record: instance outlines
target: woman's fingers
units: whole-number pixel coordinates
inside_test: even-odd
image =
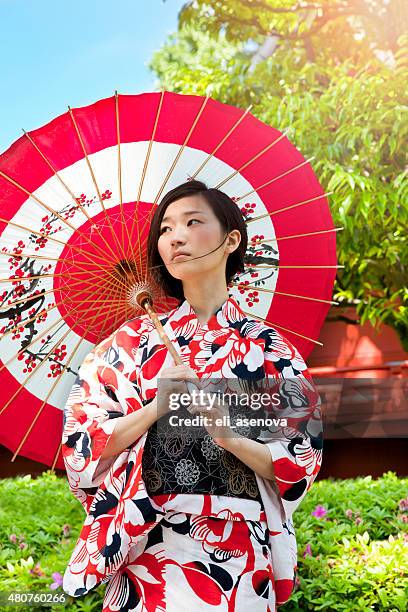
[[[198,377],[194,370],[188,366],[183,364],[184,365],[178,365],[170,367],[163,369],[159,376],[162,378],[169,378],[178,380],[193,379],[198,379]]]
[[[185,382],[177,380],[170,379],[171,387],[171,392],[176,393],[185,393],[187,392],[187,388]]]
[[[190,404],[190,406],[186,409],[192,414],[196,414],[211,415],[211,411],[209,406],[195,406],[194,404]]]

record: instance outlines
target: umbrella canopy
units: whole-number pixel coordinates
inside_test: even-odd
[[[240,208],[246,220],[249,238],[245,272],[233,279],[228,288],[245,312],[270,323],[291,341],[306,359],[316,342],[330,304],[336,269],[336,236],[326,196],[310,164],[282,132],[262,123],[246,111],[203,97],[164,92],[113,96],[83,108],[71,109],[43,127],[25,134],[0,157],[0,387],[0,442],[14,452],[49,465],[64,467],[59,451],[63,407],[81,362],[94,345],[118,328],[123,321],[141,313],[132,308],[130,294],[133,287],[147,283],[153,291],[156,310],[163,313],[177,304],[152,283],[146,260],[146,244],[150,220],[164,193],[193,177],[228,193]]]

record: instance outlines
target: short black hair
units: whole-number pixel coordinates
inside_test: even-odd
[[[184,197],[196,195],[201,195],[209,205],[226,233],[238,229],[241,235],[241,241],[237,249],[229,254],[226,264],[226,279],[227,285],[237,273],[245,271],[244,261],[248,240],[246,223],[239,207],[230,197],[219,189],[207,187],[205,183],[197,180],[190,180],[176,187],[164,195],[154,214],[150,227],[147,244],[148,265],[153,278],[167,295],[184,301],[182,282],[174,277],[168,272],[158,251],[158,241],[160,234],[160,227],[165,212],[170,204]]]

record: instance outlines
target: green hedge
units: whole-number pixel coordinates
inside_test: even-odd
[[[378,479],[368,477],[345,480],[323,480],[315,483],[294,517],[298,543],[299,572],[298,585],[290,601],[281,608],[284,612],[299,610],[345,610],[354,611],[375,610],[406,611],[408,607],[408,479],[400,479],[392,472],[388,472]],[[71,495],[66,480],[48,472],[35,480],[29,476],[0,480],[0,591],[38,590],[51,592],[50,585],[58,581],[63,573],[84,518],[82,506]],[[53,605],[53,609],[92,611],[102,609],[103,587],[81,599],[70,600],[64,607]],[[24,612],[39,609],[24,605]],[[11,608],[0,608],[9,612]]]

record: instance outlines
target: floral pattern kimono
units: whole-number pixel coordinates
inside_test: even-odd
[[[251,495],[234,496],[177,492],[155,495],[149,494],[143,476],[142,459],[148,431],[115,457],[100,459],[118,418],[144,406],[155,397],[161,369],[175,365],[147,314],[129,320],[90,353],[82,365],[64,411],[63,452],[70,489],[84,506],[87,516],[64,576],[63,588],[69,595],[82,596],[102,582],[109,581],[103,611],[204,610],[240,610],[250,604],[255,611],[273,610],[290,597],[294,584],[297,561],[297,550],[292,515],[311,485],[321,466],[322,442],[319,398],[301,355],[279,332],[263,323],[247,317],[230,296],[205,325],[201,325],[187,299],[169,313],[158,315],[166,332],[184,362],[193,369],[201,380],[264,377],[292,386],[295,411],[276,437],[264,432],[262,441],[269,449],[276,479],[272,481],[255,475],[259,499],[251,499]],[[174,468],[181,479],[186,478],[186,469],[199,469],[180,458]],[[208,435],[203,448],[209,458],[219,448]]]

